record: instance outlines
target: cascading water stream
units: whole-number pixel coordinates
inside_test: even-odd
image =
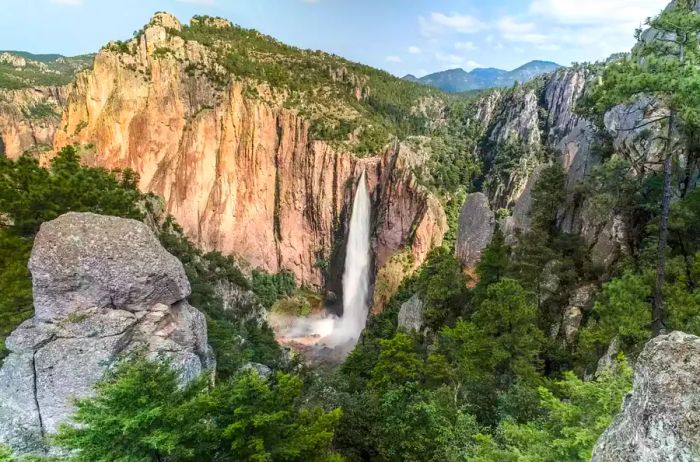
[[[368,313],[368,295],[370,275],[370,226],[371,204],[364,170],[360,177],[353,202],[351,212],[342,285],[343,289],[343,313],[340,318],[330,315],[287,318],[283,315],[275,318],[279,326],[277,332],[281,341],[301,345],[318,347],[315,351],[321,352],[327,358],[335,356],[335,360],[341,360],[356,344],[366,324]],[[311,355],[311,350],[307,350],[307,354]]]
[[[343,313],[341,318],[337,320],[332,336],[336,343],[356,342],[365,326],[368,313],[368,303],[367,303],[369,283],[370,249],[370,213],[371,207],[369,194],[367,188],[365,171],[363,171],[359,180],[352,208],[343,277]]]

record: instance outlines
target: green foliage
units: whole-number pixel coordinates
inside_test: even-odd
[[[378,360],[372,371],[372,377],[368,385],[370,388],[379,389],[387,389],[394,385],[415,382],[421,378],[423,361],[416,352],[416,345],[411,337],[402,333],[398,333],[391,339],[383,340],[379,340],[380,352]]]
[[[570,372],[564,374],[564,379],[555,381],[550,388],[539,387],[540,405],[544,413],[541,417],[522,424],[509,420],[504,420],[499,426],[494,436],[483,434],[475,438],[476,442],[468,451],[468,460],[481,461],[581,462],[590,460],[592,449],[599,436],[611,423],[618,411],[623,397],[631,388],[632,372],[623,360],[616,373],[607,372],[594,381],[582,381]]]
[[[0,362],[5,355],[4,340],[16,326],[33,314],[31,279],[28,268],[28,264],[32,243],[31,239],[17,236],[5,229],[0,229],[0,294],[3,294],[0,298]]]
[[[424,303],[424,315],[426,325],[433,329],[437,330],[443,325],[453,323],[456,318],[465,309],[466,279],[462,272],[460,264],[454,255],[454,251],[445,247],[440,247],[431,251],[426,261],[419,271],[413,287],[420,295]]]
[[[561,166],[557,163],[543,169],[535,186],[532,190],[532,208],[530,214],[533,227],[540,229],[552,235],[557,232],[557,213],[560,207],[565,203],[566,197],[565,186],[566,178],[566,174]]]
[[[481,302],[472,316],[472,322],[487,336],[494,341],[493,355],[497,360],[496,369],[500,382],[509,385],[513,384],[517,378],[528,381],[537,379],[537,370],[541,367],[538,358],[544,336],[537,326],[538,310],[525,290],[515,280],[505,279],[488,287],[485,299]]]
[[[206,391],[206,381],[199,380],[181,390],[178,386],[178,373],[166,362],[151,362],[139,357],[134,360],[122,362],[115,370],[108,372],[95,388],[96,397],[76,401],[76,411],[72,419],[79,425],[62,424],[55,441],[68,450],[79,450],[75,457],[76,461],[123,461],[180,460],[190,460],[194,453],[193,441],[196,437],[201,425],[197,416],[192,412],[190,401],[198,394]]]
[[[632,348],[637,352],[650,335],[651,311],[649,302],[652,291],[652,286],[653,275],[648,273],[643,275],[628,272],[620,278],[615,279],[604,285],[603,289],[595,304],[594,311],[596,321],[581,333],[581,352],[594,352],[595,359],[603,352],[613,338],[618,337],[625,349]]]
[[[137,356],[121,363],[97,384],[95,397],[77,400],[73,420],[77,425],[63,424],[54,440],[65,448],[76,452],[73,460],[80,461],[221,461],[340,461],[339,457],[329,450],[335,426],[341,414],[339,408],[329,412],[301,405],[302,380],[297,376],[278,374],[268,381],[251,372],[242,374],[212,389],[208,385],[207,377],[203,377],[182,388],[178,383],[178,374],[167,363],[149,361]]]
[[[486,291],[490,285],[498,282],[507,275],[510,265],[510,248],[506,244],[504,235],[497,225],[492,239],[488,246],[485,248],[477,265],[476,271],[478,282],[473,292],[475,304],[486,296]]]
[[[395,388],[383,395],[378,403],[381,417],[377,427],[378,444],[376,460],[385,461],[441,462],[458,460],[477,431],[477,424],[474,418],[456,405],[450,390],[446,388],[440,388],[434,391],[420,391],[410,384]]]
[[[49,169],[42,168],[36,159],[24,155],[15,161],[0,157],[0,210],[12,223],[12,232],[18,235],[30,237],[36,234],[41,223],[51,220],[68,211],[89,212],[139,219],[143,216],[136,203],[143,197],[137,188],[138,178],[133,171],[111,172],[104,169],[82,167],[75,147],[69,146],[61,150],[58,156],[52,160]]]
[[[295,291],[297,287],[294,275],[290,272],[285,271],[274,274],[270,274],[262,271],[254,270],[252,277],[252,289],[259,298],[263,305],[269,308],[278,300],[284,297],[292,295]]]
[[[94,59],[94,55],[84,55],[72,57],[65,57],[58,55],[35,55],[28,53],[9,51],[11,55],[20,56],[27,60],[25,67],[16,67],[8,63],[0,63],[0,89],[18,89],[36,86],[61,86],[70,83],[78,71],[91,65]]]
[[[683,122],[689,126],[700,126],[700,94],[697,90],[697,83],[700,79],[700,72],[697,65],[700,60],[700,42],[697,37],[700,30],[700,19],[688,1],[680,1],[648,21],[648,25],[661,33],[667,32],[665,40],[653,40],[640,42],[631,55],[608,66],[587,102],[587,109],[591,112],[601,114],[617,104],[627,102],[643,94],[653,94],[675,111]]]
[[[51,118],[58,118],[59,114],[58,110],[56,106],[52,104],[39,102],[28,106],[22,109],[22,115],[28,119],[39,120]]]

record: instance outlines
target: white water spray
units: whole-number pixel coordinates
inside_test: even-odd
[[[365,171],[363,171],[358,184],[352,208],[343,277],[343,316],[337,320],[332,336],[336,343],[356,342],[365,326],[368,313],[368,305],[367,301],[369,281],[370,251],[370,199],[366,183]]]

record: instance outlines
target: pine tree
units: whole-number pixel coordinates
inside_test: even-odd
[[[625,130],[636,130],[653,123],[663,124],[664,131],[656,137],[663,142],[663,192],[661,204],[655,286],[652,307],[652,335],[658,335],[665,330],[665,317],[664,300],[662,291],[666,275],[666,254],[668,238],[668,224],[672,194],[672,182],[674,159],[683,151],[690,154],[687,149],[694,132],[700,125],[700,42],[698,38],[700,31],[700,16],[694,9],[694,2],[687,0],[679,0],[656,17],[646,22],[654,30],[655,36],[650,39],[642,37],[638,30],[639,45],[628,59],[614,63],[607,68],[591,98],[594,111],[603,113],[618,104],[630,101],[643,95],[652,96],[667,107],[667,113],[656,118]],[[673,141],[675,136],[685,142],[685,146]]]

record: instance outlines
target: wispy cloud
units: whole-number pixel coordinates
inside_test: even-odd
[[[428,17],[420,16],[419,21],[421,32],[424,36],[428,37],[447,32],[454,32],[464,34],[473,34],[484,30],[488,25],[474,16],[456,13],[446,14],[438,12],[432,12]]]
[[[422,52],[421,48],[420,48],[416,46],[409,46],[408,48],[408,52],[412,54],[419,54]]]
[[[400,63],[402,62],[402,58],[399,56],[395,55],[392,55],[388,56],[384,59],[388,62],[396,63]]]
[[[200,5],[212,5],[215,3],[214,0],[175,0],[180,3],[184,3]]]

